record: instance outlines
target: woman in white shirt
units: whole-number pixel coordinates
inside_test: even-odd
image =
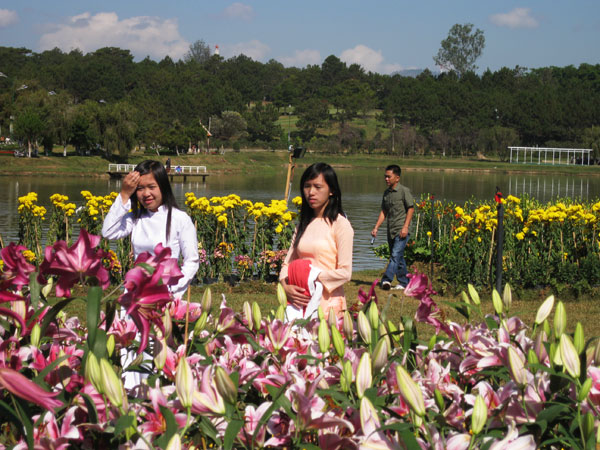
[[[125,176],[122,183],[120,194],[115,200],[104,220],[102,234],[106,239],[119,239],[130,235],[135,258],[141,253],[146,251],[153,253],[156,245],[160,243],[165,247],[169,247],[173,258],[182,257],[181,269],[183,276],[175,286],[171,286],[171,292],[175,298],[182,298],[189,285],[195,276],[199,266],[198,246],[196,229],[190,217],[178,207],[164,166],[159,161],[147,160],[137,165],[134,170]]]

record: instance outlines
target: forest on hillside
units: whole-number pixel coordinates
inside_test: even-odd
[[[78,150],[100,149],[111,159],[125,160],[134,147],[157,148],[176,153],[185,152],[193,146],[203,150],[207,144],[207,130],[211,133],[210,148],[286,148],[289,144],[302,145],[317,151],[397,154],[402,156],[431,154],[448,156],[481,154],[505,159],[508,145],[551,147],[594,148],[597,157],[600,146],[600,64],[530,69],[519,67],[458,75],[454,72],[434,74],[426,70],[415,77],[367,72],[355,64],[348,65],[332,54],[319,65],[310,65],[304,68],[286,67],[273,59],[264,64],[243,55],[230,58],[207,54],[175,61],[168,57],[158,62],[148,58],[135,62],[130,50],[109,47],[85,54],[78,50],[64,52],[58,49],[37,53],[25,48],[0,47],[0,135],[12,137],[27,146],[47,151],[55,146],[72,146]]]

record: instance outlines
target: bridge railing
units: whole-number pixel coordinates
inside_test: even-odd
[[[207,166],[171,166],[169,174],[200,174],[207,173]],[[133,171],[136,165],[132,164],[116,164],[110,163],[108,170],[110,172],[115,172],[124,173]]]

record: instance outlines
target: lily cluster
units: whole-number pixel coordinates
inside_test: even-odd
[[[265,314],[256,303],[245,303],[241,312],[232,311],[224,297],[213,312],[211,290],[206,290],[200,304],[173,300],[167,288],[182,276],[169,250],[157,245],[154,255],[142,254],[125,277],[126,291],[116,297],[108,291],[108,274],[101,262],[106,253],[97,247],[101,238],[83,232],[71,248],[61,241],[46,249],[44,261],[38,268],[24,260],[22,246],[12,244],[2,250],[0,300],[8,306],[0,308],[0,410],[9,426],[2,426],[0,446],[22,448],[112,447],[133,448],[318,448],[329,449],[390,448],[462,449],[477,448],[591,448],[599,441],[598,420],[600,401],[600,344],[585,338],[580,324],[568,335],[565,307],[551,296],[541,305],[534,323],[529,326],[509,313],[513,298],[509,287],[491,297],[495,314],[482,316],[480,296],[472,285],[455,306],[467,318],[464,324],[446,321],[434,299],[435,292],[424,274],[413,275],[403,294],[420,301],[416,315],[395,324],[385,317],[391,300],[381,309],[373,284],[369,293],[361,292],[358,306],[338,320],[334,314],[292,323],[285,321],[286,298],[283,289],[278,289],[279,308]],[[76,283],[86,287],[87,328],[64,312]],[[421,340],[416,332],[418,327],[432,326],[431,339]],[[125,383],[132,373],[145,374],[138,383]],[[138,354],[133,360],[121,357],[130,351]],[[54,289],[59,301],[47,303]]]

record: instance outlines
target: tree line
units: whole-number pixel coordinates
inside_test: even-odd
[[[156,61],[146,58],[137,63],[129,50],[109,47],[85,54],[78,50],[67,52],[56,49],[37,53],[25,48],[0,47],[0,134],[8,137],[12,123],[12,134],[31,148],[38,144],[47,151],[55,146],[72,145],[79,152],[101,149],[111,159],[126,159],[134,147],[159,148],[178,153],[192,148],[239,147],[285,148],[291,143],[329,152],[383,152],[401,155],[432,154],[450,156],[480,154],[505,158],[508,145],[600,148],[600,64],[530,69],[519,67],[484,71],[480,76],[471,70],[463,73],[452,70],[438,74],[426,70],[414,77],[367,72],[357,64],[347,64],[334,55],[327,57],[321,65],[310,65],[304,68],[286,67],[274,60],[262,63],[243,55],[227,59],[211,53],[199,40],[182,60],[174,61],[169,57]]]

